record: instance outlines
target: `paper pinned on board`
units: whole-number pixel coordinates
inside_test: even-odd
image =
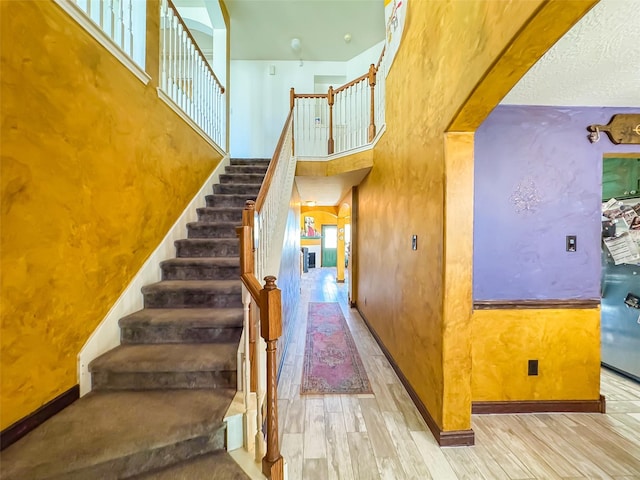
[[[635,242],[633,237],[627,233],[623,233],[617,237],[605,238],[603,240],[616,265],[627,263],[633,264],[640,263],[640,250],[637,243]]]

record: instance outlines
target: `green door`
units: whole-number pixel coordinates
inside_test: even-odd
[[[337,225],[323,225],[322,228],[321,253],[321,267],[337,267]]]
[[[603,158],[603,175],[602,180],[603,202],[605,202],[612,198],[621,199],[637,197],[640,190],[640,158]]]

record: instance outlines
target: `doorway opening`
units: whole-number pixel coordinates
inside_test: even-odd
[[[321,267],[337,267],[337,255],[338,233],[337,225],[323,225],[322,228],[321,253]]]
[[[602,245],[601,308],[601,360],[602,364],[640,382],[640,173],[640,156],[618,157],[605,155],[603,162],[602,193]]]

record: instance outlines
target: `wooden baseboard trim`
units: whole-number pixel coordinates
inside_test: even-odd
[[[420,399],[408,380],[400,369],[395,361],[361,310],[356,305],[355,307],[369,330],[392,367],[411,398],[413,402],[440,446],[444,447],[449,446],[470,446],[475,444],[475,435],[472,429],[455,431],[442,431],[424,404]]]
[[[79,398],[79,385],[75,385],[38,409],[0,432],[0,450],[3,450],[14,443],[18,440],[53,416],[58,413]]]
[[[522,309],[594,309],[600,306],[600,299],[548,299],[544,300],[493,300],[473,301],[473,310],[511,309],[515,310]]]
[[[601,394],[599,400],[565,400],[531,401],[502,401],[472,402],[472,414],[503,414],[536,413],[606,413],[606,398]]]

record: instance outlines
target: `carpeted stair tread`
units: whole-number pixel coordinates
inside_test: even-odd
[[[260,183],[245,184],[237,183],[222,183],[216,184],[213,188],[214,194],[218,194],[227,195],[225,194],[234,195],[232,194],[244,195],[248,194],[257,195],[261,187]]]
[[[178,258],[205,258],[224,257],[230,255],[238,258],[239,252],[239,242],[238,238],[224,237],[219,238],[190,238],[178,240],[174,242]]]
[[[220,183],[226,184],[231,183],[238,184],[261,185],[264,179],[264,173],[254,173],[238,172],[236,173],[226,173],[220,175]]]
[[[242,221],[196,221],[187,223],[187,228],[209,228],[216,227],[228,229],[234,229],[240,225]]]
[[[238,341],[233,343],[199,344],[155,344],[121,345],[109,351],[92,361],[89,365],[89,372],[95,372],[105,371],[122,373],[183,372],[236,370],[236,355],[238,348]]]
[[[243,312],[242,308],[221,308],[173,309],[168,308],[164,309],[142,309],[119,320],[119,326],[122,328],[133,326],[159,326],[175,324],[189,325],[195,327],[241,327],[243,322]]]
[[[221,420],[229,406],[235,392],[231,389],[211,390],[177,390],[93,392],[80,399],[2,452],[2,476],[3,480],[80,479],[109,479],[124,478],[177,463],[192,457],[224,448],[224,428]]]
[[[187,308],[173,309],[167,308],[165,309],[143,309],[119,320],[119,324],[121,331],[121,344],[137,344],[202,343],[239,342],[243,324],[243,308]]]
[[[233,221],[240,225],[242,218],[242,212],[244,207],[240,206],[233,207],[232,205],[228,207],[202,207],[197,209],[197,212],[199,221],[220,221],[225,222]]]
[[[169,265],[198,267],[215,266],[230,268],[239,267],[239,257],[235,257],[185,257],[175,258],[163,261],[160,265],[162,266]]]
[[[182,289],[206,291],[213,291],[219,293],[241,293],[241,282],[239,278],[235,280],[165,280],[144,286],[141,289],[143,294],[157,292],[169,292]]]
[[[230,165],[225,167],[225,172],[228,174],[244,173],[257,174],[265,175],[268,169],[268,165]]]
[[[215,453],[204,455],[194,458],[188,460],[167,468],[135,477],[131,480],[208,480],[212,479],[219,480],[250,480],[250,478],[233,459],[227,452],[216,452]]]
[[[229,160],[231,165],[263,165],[268,166],[270,162],[270,158],[233,158]]]
[[[198,213],[199,212],[201,211],[206,212],[226,212],[230,211],[238,213],[242,212],[244,208],[243,206],[219,206],[217,207],[201,207],[197,208]]]
[[[253,194],[234,194],[217,193],[205,196],[206,206],[211,207],[233,206],[240,207],[244,207],[247,200],[255,201],[257,198],[257,193]]]

